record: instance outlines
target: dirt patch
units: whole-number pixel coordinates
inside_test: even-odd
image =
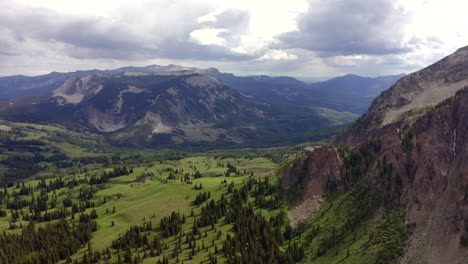
[[[146,175],[141,177],[137,180],[137,181],[141,183],[148,183],[149,181],[148,176]]]
[[[290,209],[289,218],[291,226],[294,227],[301,222],[305,221],[306,220],[310,217],[311,213],[316,211],[320,209],[320,205],[322,201],[323,203],[323,198],[319,196],[316,196],[302,201],[296,205],[291,208]]]
[[[9,132],[13,129],[9,126],[5,125],[0,125],[0,131]]]

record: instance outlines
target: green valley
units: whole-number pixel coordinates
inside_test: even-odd
[[[0,193],[0,229],[3,233],[0,241],[10,241],[2,244],[1,263],[37,263],[41,262],[80,263],[298,263],[357,263],[378,258],[388,247],[402,242],[392,236],[376,239],[373,234],[385,225],[395,225],[399,237],[405,234],[397,213],[389,213],[388,218],[368,223],[372,213],[372,208],[362,207],[363,197],[356,191],[333,193],[311,219],[291,228],[288,214],[294,198],[280,187],[282,177],[289,165],[306,145],[286,148],[215,150],[183,151],[179,148],[155,150],[118,148],[106,144],[102,136],[83,131],[73,131],[57,125],[41,125],[24,123],[4,122],[3,141],[3,171],[11,173],[3,179],[3,187]],[[65,230],[55,234],[50,231],[64,228],[77,233],[64,239],[71,242],[62,245],[52,241]],[[43,244],[39,241],[23,241],[35,232],[46,232],[52,244]],[[22,167],[25,162],[36,170]]]

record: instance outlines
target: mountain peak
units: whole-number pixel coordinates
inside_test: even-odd
[[[367,78],[368,77],[365,77],[354,74],[347,74],[343,76],[342,75],[341,78]],[[340,77],[338,77],[336,78],[340,78]]]
[[[455,52],[461,52],[468,51],[468,45],[463,47],[462,47],[456,50],[458,51]]]

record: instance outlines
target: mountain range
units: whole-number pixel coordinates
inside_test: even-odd
[[[374,98],[392,85],[405,74],[384,76],[369,78],[351,74],[331,79],[327,81],[307,84],[296,79],[288,77],[251,76],[241,77],[212,71],[213,76],[215,76],[231,87],[245,94],[248,94],[259,98],[263,98],[273,103],[282,104],[288,103],[296,105],[311,105],[333,109],[339,111],[345,111],[357,114],[361,114],[365,112]]]
[[[315,84],[307,84],[290,77],[249,76],[240,77],[227,73],[222,73],[213,68],[203,69],[173,65],[164,66],[152,65],[145,67],[126,67],[113,70],[94,70],[69,73],[52,73],[38,77],[16,76],[0,78],[3,96],[10,99],[0,103],[0,117],[7,120],[16,121],[59,123],[70,127],[81,126],[106,135],[110,142],[120,145],[133,146],[160,146],[170,144],[205,142],[214,142],[223,144],[258,143],[259,139],[272,145],[309,140],[314,131],[342,125],[352,122],[368,105],[371,98],[402,76],[367,78],[350,75]],[[347,91],[346,83],[359,92]],[[319,137],[314,140],[325,140],[326,138]]]
[[[26,95],[37,95],[49,93],[64,84],[66,80],[72,77],[82,77],[99,74],[113,76],[129,72],[151,73],[158,72],[176,72],[183,71],[213,76],[231,88],[246,95],[257,97],[272,103],[324,107],[340,111],[345,111],[360,114],[364,113],[374,98],[401,78],[405,74],[382,76],[371,78],[351,74],[316,83],[306,83],[291,77],[284,76],[280,77],[273,77],[264,75],[254,76],[236,76],[230,73],[223,73],[214,68],[202,69],[194,67],[186,67],[172,64],[167,66],[153,65],[142,67],[126,67],[110,70],[91,70],[62,73],[54,72],[47,74],[33,77],[20,75],[0,77],[0,98],[7,100]]]

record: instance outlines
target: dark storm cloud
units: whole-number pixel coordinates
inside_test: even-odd
[[[215,45],[202,45],[194,43],[177,41],[163,43],[157,48],[149,48],[141,47],[131,52],[127,49],[107,49],[85,48],[77,47],[68,50],[68,55],[75,58],[84,59],[106,58],[111,59],[151,59],[158,58],[183,59],[214,61],[240,61],[254,58],[246,54],[232,52],[223,47]]]
[[[161,55],[167,58],[182,59],[187,59],[215,61],[237,61],[253,59],[254,57],[248,54],[238,53],[230,51],[223,47],[215,45],[201,45],[192,43],[184,42],[177,42],[175,43],[168,43],[164,44],[171,47],[161,49]]]
[[[298,31],[290,32],[279,36],[282,45],[287,48],[300,48],[317,52],[320,56],[353,55],[360,54],[379,55],[405,53],[411,51],[411,46],[403,42],[403,32],[404,26],[408,21],[408,15],[400,8],[395,8],[393,0],[329,0],[317,2],[311,0],[308,12],[300,16],[298,20]]]
[[[195,13],[190,17],[185,17],[183,22],[171,25],[146,25],[142,23],[141,27],[147,28],[146,32],[131,25],[121,22],[101,17],[77,17],[60,14],[48,9],[35,8],[10,11],[4,10],[0,12],[0,28],[11,33],[9,46],[19,46],[11,42],[39,41],[37,45],[44,43],[57,43],[62,44],[62,51],[69,56],[76,58],[136,59],[170,58],[181,59],[212,60],[243,60],[251,57],[233,52],[226,48],[221,46],[197,44],[190,40],[190,32],[201,27],[196,21],[196,17],[205,13]],[[244,15],[239,12],[227,12],[221,15],[216,25],[223,26],[229,25],[230,21],[237,20]],[[166,35],[158,38],[162,26]],[[13,55],[16,51],[7,51]]]

